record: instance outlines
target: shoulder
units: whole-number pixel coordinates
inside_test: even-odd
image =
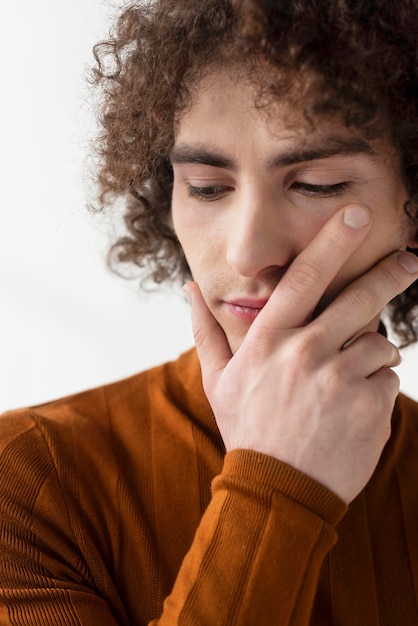
[[[212,426],[210,410],[202,389],[199,363],[195,350],[191,350],[172,362],[166,363],[119,381],[40,405],[8,412],[0,416],[0,453],[3,463],[7,463],[11,470],[34,450],[34,454],[47,468],[52,464],[63,477],[71,482],[70,468],[85,468],[88,475],[93,474],[109,481],[121,461],[125,463],[130,453],[136,455],[142,446],[146,451],[151,443],[154,431],[168,429],[180,431],[185,422],[196,420],[205,422]]]
[[[8,412],[0,416],[0,502],[0,531],[3,523],[10,526],[7,537],[17,537],[30,525],[39,545],[48,545],[56,527],[55,544],[63,547],[76,546],[69,557],[73,568],[81,571],[82,566],[76,563],[80,550],[90,568],[96,568],[98,559],[111,563],[120,538],[127,528],[137,528],[139,516],[148,514],[146,506],[154,507],[150,494],[151,484],[173,491],[176,487],[177,474],[172,472],[173,458],[184,460],[184,476],[190,464],[190,450],[195,451],[195,423],[210,418],[207,402],[201,390],[200,371],[196,355],[191,351],[172,363],[166,363],[123,380],[37,406]]]
[[[200,370],[195,350],[191,350],[181,356],[175,361],[162,364],[119,381],[108,384],[35,406],[9,411],[0,416],[0,454],[11,445],[17,445],[20,439],[30,438],[43,436],[52,445],[57,437],[61,444],[76,433],[79,440],[83,434],[100,438],[110,429],[115,437],[118,427],[126,426],[130,419],[134,418],[136,423],[141,420],[141,415],[151,410],[158,411],[159,407],[166,409],[168,405],[182,405],[190,400],[193,405],[205,404],[205,399],[200,384]]]

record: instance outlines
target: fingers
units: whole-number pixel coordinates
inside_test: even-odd
[[[418,260],[413,254],[405,252],[397,252],[384,259],[368,272],[346,287],[343,291],[321,314],[313,323],[322,326],[331,344],[338,348],[343,345],[375,318],[392,299],[410,286],[418,277]]]
[[[375,385],[377,390],[376,397],[379,397],[381,402],[382,408],[376,407],[383,412],[383,407],[386,407],[386,414],[388,417],[388,426],[390,430],[390,419],[395,401],[400,389],[400,379],[394,371],[388,368],[382,368],[369,377],[369,382]]]
[[[276,330],[295,328],[305,324],[311,315],[325,291],[349,257],[354,253],[366,236],[370,229],[370,213],[367,208],[359,205],[349,205],[335,214],[324,226],[316,236],[294,261],[279,283],[267,304],[253,325],[255,333],[258,325],[264,329],[269,328]]]
[[[361,335],[345,349],[340,352],[338,367],[343,376],[351,372],[355,368],[356,375],[360,378],[368,378],[373,375],[382,368],[390,368],[399,365],[401,361],[399,350],[383,336],[377,333],[369,332]]]
[[[373,407],[376,416],[379,416],[373,428],[373,433],[377,435],[379,431],[383,438],[382,447],[387,441],[390,435],[391,425],[391,418],[395,402],[400,390],[400,381],[398,376],[392,369],[383,367],[370,376],[367,381],[373,400]]]
[[[208,308],[204,300],[199,287],[196,282],[189,282],[183,288],[186,296],[191,306],[192,314],[192,325],[195,342],[202,368],[203,380],[206,393],[215,385],[216,381],[232,356],[230,348],[226,338],[224,332]]]

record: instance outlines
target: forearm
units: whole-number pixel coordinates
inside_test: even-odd
[[[227,455],[222,474],[213,482],[213,498],[197,532],[194,542],[184,561],[171,595],[165,600],[163,616],[152,625],[193,624],[221,625],[267,623],[297,626],[308,624],[320,570],[323,559],[336,541],[335,525],[347,509],[344,503],[326,488],[286,465],[266,456],[246,450],[235,450]]]

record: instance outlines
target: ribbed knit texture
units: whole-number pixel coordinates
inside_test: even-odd
[[[0,417],[0,626],[172,626],[176,624],[191,626],[416,626],[418,622],[418,408],[412,401],[400,396],[394,413],[392,437],[368,486],[348,508],[330,490],[285,464],[251,450],[236,450],[225,455],[223,444],[201,386],[199,364],[194,350],[175,361],[123,381],[34,408],[11,412]]]

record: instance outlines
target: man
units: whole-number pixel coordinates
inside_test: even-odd
[[[393,325],[407,342],[415,337],[417,258],[407,249],[416,247],[417,148],[416,12],[412,2],[402,0],[393,16],[390,2],[272,2],[160,0],[124,10],[112,39],[96,48],[96,79],[103,89],[100,184],[103,204],[126,195],[128,233],[112,250],[120,262],[147,263],[156,282],[177,276],[192,276],[185,289],[190,300],[197,348],[176,361],[123,381],[39,407],[4,415],[1,422],[1,624],[225,624],[365,624],[418,624],[417,449],[417,406],[399,393],[398,380],[391,368],[399,362],[399,352],[386,338],[379,314],[391,300]],[[116,63],[106,64],[108,52]]]

